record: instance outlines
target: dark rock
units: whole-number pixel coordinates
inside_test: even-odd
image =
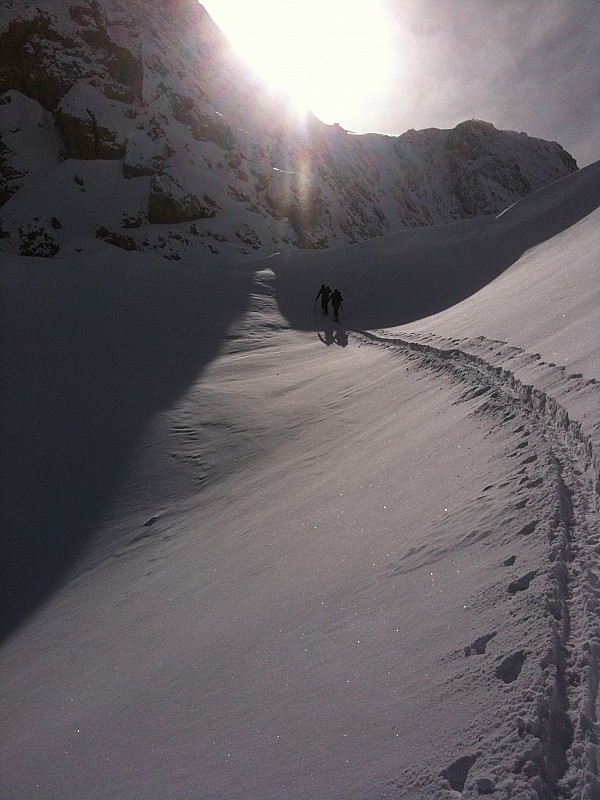
[[[215,201],[206,195],[201,198],[185,191],[174,179],[167,176],[159,176],[153,175],[151,182],[148,209],[149,220],[153,224],[170,224],[190,221],[203,218],[211,218],[216,215],[218,207]]]
[[[110,230],[105,227],[99,227],[96,232],[96,238],[102,239],[107,243],[127,251],[135,251],[137,248],[135,241],[132,237],[119,233]]]

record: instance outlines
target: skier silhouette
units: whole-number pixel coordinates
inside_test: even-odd
[[[322,284],[318,294],[315,299],[315,303],[318,298],[321,297],[321,307],[324,315],[327,315],[327,308],[330,298],[331,294],[331,290],[328,285]]]
[[[339,291],[336,287],[332,293],[330,298],[333,310],[334,316],[334,321],[338,321],[339,312],[343,299]]]

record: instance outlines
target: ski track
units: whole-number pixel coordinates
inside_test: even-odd
[[[540,356],[484,337],[461,341],[447,340],[432,334],[394,334],[347,328],[348,333],[362,342],[395,350],[410,358],[416,368],[438,371],[465,385],[461,400],[481,400],[474,413],[491,418],[493,426],[511,425],[513,433],[522,433],[523,439],[510,455],[519,465],[523,489],[543,489],[552,500],[535,509],[535,518],[518,533],[544,535],[547,546],[547,566],[542,576],[535,570],[526,571],[508,585],[510,595],[526,591],[541,576],[547,628],[542,631],[541,685],[529,694],[531,709],[519,708],[515,722],[520,738],[533,737],[534,745],[516,753],[511,767],[514,777],[495,787],[509,792],[504,796],[590,800],[600,797],[600,765],[598,712],[600,673],[600,580],[599,559],[600,461],[597,441],[548,392],[522,382],[509,368],[495,364],[484,353],[505,364],[513,358],[540,367],[547,373],[558,371],[559,379],[575,381],[576,390],[599,395],[597,383],[577,375],[565,376],[557,366],[540,361]],[[468,784],[469,771],[482,754],[477,752],[459,756],[439,773],[451,791],[461,793]],[[496,666],[496,676],[508,684],[517,679],[529,654],[526,648],[509,654]],[[492,630],[464,648],[464,655],[485,653],[486,645],[497,633]],[[479,777],[470,787],[474,796],[494,792],[494,781]],[[404,797],[410,775],[391,784],[383,796]],[[538,461],[544,461],[543,477],[531,478],[527,470]],[[414,787],[426,791],[430,777],[425,777]],[[503,566],[513,566],[516,557],[510,557]],[[523,508],[528,502],[527,495],[516,507]]]

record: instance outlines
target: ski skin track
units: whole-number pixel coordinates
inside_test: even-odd
[[[597,714],[600,686],[600,575],[598,571],[600,498],[600,454],[592,439],[556,400],[545,391],[524,383],[511,371],[457,346],[454,341],[435,336],[437,346],[424,341],[425,334],[394,335],[363,330],[338,322],[348,333],[364,343],[391,348],[416,356],[415,365],[418,369],[440,369],[472,387],[472,391],[484,401],[475,412],[494,416],[516,407],[532,426],[537,428],[549,448],[553,471],[555,501],[549,511],[544,527],[549,542],[546,602],[551,628],[550,645],[541,665],[544,675],[543,700],[536,710],[538,726],[533,732],[541,740],[542,748],[528,754],[528,758],[536,764],[538,775],[533,778],[532,786],[540,799],[596,800],[600,795],[600,725]],[[479,336],[480,341],[498,348],[506,347],[506,342],[494,342]],[[519,772],[524,763],[520,758],[513,771]],[[519,351],[534,360],[540,357]]]

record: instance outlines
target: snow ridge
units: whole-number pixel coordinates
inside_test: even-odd
[[[548,544],[543,599],[546,611],[545,644],[539,643],[539,690],[528,719],[521,713],[516,722],[524,748],[515,754],[512,772],[526,774],[536,797],[551,798],[559,796],[592,800],[600,789],[597,747],[599,728],[596,711],[600,678],[600,575],[597,565],[600,498],[600,466],[597,425],[590,430],[572,418],[557,400],[542,389],[524,383],[511,369],[492,363],[490,352],[500,361],[515,360],[535,362],[547,372],[557,372],[556,368],[517,348],[481,337],[460,342],[422,334],[392,335],[348,328],[359,339],[414,355],[420,368],[448,373],[456,380],[467,385],[461,400],[478,400],[474,413],[492,416],[498,426],[518,420],[526,438],[509,457],[520,458],[522,481],[526,488],[544,484],[549,488],[545,509],[520,535],[545,535]],[[478,753],[459,759],[442,772],[453,789],[462,792],[470,769],[482,754]],[[508,655],[496,668],[496,673],[506,684],[515,681],[531,652],[527,647]],[[530,481],[526,466],[537,461],[545,450],[547,467],[544,478]],[[534,569],[508,585],[510,595],[528,590],[537,573]],[[575,391],[600,394],[595,380],[584,381],[578,374],[565,379],[575,383]],[[493,631],[465,649],[465,654],[484,653],[487,642],[496,635]],[[502,788],[512,797],[523,776],[504,782]]]

